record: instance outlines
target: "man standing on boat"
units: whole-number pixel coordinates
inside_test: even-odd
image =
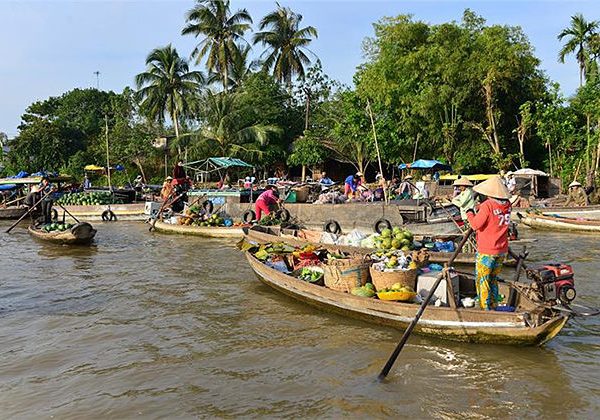
[[[577,181],[573,181],[569,186],[569,192],[567,200],[565,204],[567,206],[571,206],[582,207],[588,205],[588,199],[587,195],[583,189],[581,184]]]
[[[508,251],[508,231],[510,223],[511,204],[509,200],[510,196],[509,191],[499,176],[494,176],[472,188],[477,193],[486,197],[479,206],[477,215],[473,209],[466,211],[468,222],[476,232],[477,251],[476,260],[476,286],[480,307],[485,310],[492,310],[496,307],[499,300],[498,285],[498,276],[501,271],[502,265]]]
[[[472,190],[473,184],[465,177],[461,177],[453,182],[453,186],[459,189],[459,194],[452,199],[452,204],[456,205],[460,210],[462,220],[465,222],[467,221],[467,216],[466,212],[470,209],[474,209],[476,204],[475,195]]]

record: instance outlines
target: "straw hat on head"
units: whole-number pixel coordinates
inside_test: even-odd
[[[412,175],[406,175],[408,176],[404,177],[404,180],[408,180],[413,179]]]
[[[362,177],[363,175],[363,173],[359,171],[359,173],[358,171],[355,175],[358,177]]]
[[[508,200],[511,196],[507,188],[504,184],[499,176],[492,176],[483,182],[475,186],[473,190],[478,193],[489,197]]]
[[[583,185],[577,181],[574,181],[569,184],[569,188],[575,187],[579,187]]]
[[[458,186],[473,187],[473,185],[471,181],[469,181],[466,177],[463,177],[459,178],[453,182],[453,186]]]

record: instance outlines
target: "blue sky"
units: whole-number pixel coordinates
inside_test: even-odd
[[[100,71],[100,88],[121,91],[125,86],[133,84],[133,76],[144,69],[144,60],[150,49],[172,43],[184,57],[192,51],[195,42],[193,38],[180,36],[186,11],[194,5],[193,0],[149,1],[93,1],[89,0],[69,1],[52,0],[38,1],[20,1],[0,0],[0,130],[14,137],[22,113],[31,102],[60,94],[74,88],[92,87],[96,85],[95,71]],[[516,0],[494,1],[405,1],[399,0],[377,1],[355,0],[280,0],[281,4],[290,7],[304,16],[304,24],[316,26],[320,34],[311,49],[321,58],[325,71],[333,78],[350,85],[356,66],[363,61],[361,45],[364,38],[372,35],[372,24],[382,17],[409,13],[426,22],[437,23],[460,19],[465,8],[469,7],[492,23],[520,25],[528,36],[542,62],[541,66],[551,79],[560,83],[565,94],[572,94],[578,85],[578,69],[573,59],[562,65],[556,59],[560,44],[556,37],[562,28],[568,26],[571,15],[580,11],[590,20],[600,19],[600,7],[596,1],[536,1]],[[252,0],[232,0],[232,9],[246,7],[257,24],[262,16],[274,8],[274,1]]]

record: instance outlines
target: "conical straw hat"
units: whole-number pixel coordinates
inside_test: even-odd
[[[485,181],[475,186],[473,190],[478,193],[489,197],[508,200],[510,198],[510,194],[507,188],[504,184],[499,176],[492,176]]]
[[[471,181],[469,181],[466,177],[463,177],[459,178],[453,182],[453,186],[460,186],[473,187],[473,185]]]
[[[569,184],[569,188],[577,186],[582,186],[582,184],[577,181],[573,181],[573,182]]]

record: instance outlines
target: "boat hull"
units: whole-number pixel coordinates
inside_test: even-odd
[[[524,314],[475,310],[475,309],[456,309],[429,306],[416,326],[414,331],[418,334],[456,341],[475,343],[521,345],[541,345],[556,336],[567,322],[568,317],[559,315],[536,327],[528,327],[523,318]],[[325,311],[347,316],[374,324],[392,327],[403,330],[411,323],[419,307],[415,304],[382,301],[376,299],[359,297],[303,282],[264,265],[250,254],[246,252],[247,260],[260,281],[278,291],[295,299]]]
[[[149,216],[145,214],[145,203],[134,203],[130,204],[121,204],[101,205],[67,205],[63,206],[67,211],[80,220],[87,221],[102,221],[102,214],[107,210],[112,211],[115,216],[117,221],[123,220],[136,221],[146,220]],[[62,210],[59,206],[54,206],[60,214]],[[66,214],[66,220],[75,220],[67,214]]]
[[[584,218],[594,220],[600,220],[600,205],[591,205],[593,206],[577,207],[557,207],[535,208],[543,214],[548,216],[555,215],[563,217],[576,218]]]
[[[5,208],[0,208],[0,220],[16,220],[22,217],[28,210],[28,208],[24,207],[9,207]]]
[[[73,226],[69,231],[55,232],[45,232],[39,229],[35,229],[32,225],[28,229],[29,233],[35,238],[44,241],[64,245],[86,245],[91,243],[97,231],[88,223],[83,222]]]
[[[519,212],[520,222],[524,225],[536,229],[573,232],[579,232],[596,233],[600,232],[600,220],[582,220],[567,218],[554,217],[545,215],[525,214],[520,214]]]
[[[233,238],[240,239],[244,234],[242,229],[234,227],[205,227],[193,226],[170,224],[159,221],[158,220],[154,226],[156,231],[166,233],[175,233],[180,234],[213,238]]]

